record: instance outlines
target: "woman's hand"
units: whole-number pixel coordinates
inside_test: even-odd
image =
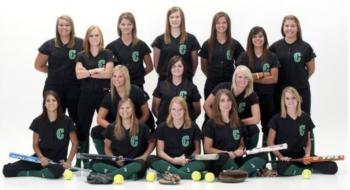
[[[181,155],[183,156],[173,158],[173,164],[182,166],[186,165],[189,161],[190,160],[186,158],[185,155]]]
[[[71,162],[67,161],[63,162],[63,167],[66,169],[70,169],[72,166]]]
[[[48,165],[49,164],[49,160],[44,156],[40,157],[40,164],[44,167]]]

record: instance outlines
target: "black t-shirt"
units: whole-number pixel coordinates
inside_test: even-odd
[[[124,65],[128,68],[130,75],[131,84],[142,85],[146,82],[145,81],[144,77],[145,73],[143,62],[145,56],[151,53],[151,51],[147,44],[141,40],[138,41],[137,44],[133,45],[132,43],[129,45],[124,44],[120,37],[116,40],[115,40],[109,44],[108,44],[106,48],[112,51],[112,52],[115,56],[114,63],[116,65],[120,65],[118,64]]]
[[[75,60],[77,55],[82,49],[83,44],[83,40],[80,38],[74,37],[75,43],[74,47],[70,48],[60,42],[59,47],[55,47],[55,39],[50,39],[40,46],[38,50],[39,52],[48,56],[48,73],[46,81],[46,84],[70,84],[75,83],[79,84],[75,74],[75,64],[76,66]]]
[[[307,66],[306,64],[311,60],[316,57],[316,56],[311,46],[307,43],[301,40],[298,40],[291,44],[288,44],[283,38],[270,46],[270,50],[276,54],[279,60],[281,66],[279,70],[279,75],[277,87],[281,89],[287,86],[292,86],[296,88],[309,88]]]
[[[109,94],[106,94],[102,101],[100,106],[108,110],[108,113],[106,119],[110,123],[115,121],[117,112],[117,108],[120,100],[121,100],[121,98],[118,94],[112,99],[111,93],[107,93]],[[142,89],[135,85],[131,85],[131,90],[129,96],[129,97],[132,101],[135,107],[135,113],[138,118],[140,118],[142,114],[141,110],[141,106],[147,103],[148,98]]]
[[[308,137],[308,132],[312,131],[315,126],[309,115],[305,113],[298,117],[294,121],[288,114],[286,118],[282,118],[280,113],[275,115],[274,115],[270,121],[267,126],[270,128],[275,130],[276,132],[275,144],[279,144],[286,143],[288,144],[288,148],[284,150],[279,150],[284,156],[288,156],[294,158],[299,158],[305,156],[304,146],[305,148],[307,143]]]
[[[139,156],[143,155],[147,148],[149,140],[151,139],[150,131],[148,127],[140,122],[139,126],[137,135],[131,136],[130,136],[129,132],[130,132],[129,128],[127,131],[123,126],[125,136],[123,139],[119,140],[118,141],[114,133],[115,125],[115,123],[111,123],[103,132],[102,134],[105,138],[110,140],[111,142],[111,147],[113,154],[114,155],[121,156],[129,158],[135,158]]]
[[[245,127],[241,126],[237,128],[232,128],[230,124],[225,124],[224,126],[217,124],[215,124],[214,120],[211,119],[206,122],[202,129],[203,136],[209,138],[213,140],[213,147],[221,150],[228,151],[233,151],[237,149],[239,147],[241,138],[243,138],[246,134]]]
[[[172,57],[177,55],[182,57],[183,58],[186,65],[187,71],[187,75],[188,77],[192,77],[192,72],[193,74],[192,67],[193,63],[192,62],[192,51],[196,51],[200,49],[200,45],[198,41],[195,36],[189,33],[187,33],[187,38],[184,43],[180,43],[181,37],[181,36],[175,38],[171,36],[171,40],[169,44],[165,44],[164,41],[164,34],[163,34],[159,36],[152,42],[151,46],[160,49],[160,55],[158,64],[157,71],[160,76],[166,77],[167,75],[167,70],[169,62],[169,61]]]
[[[76,129],[72,120],[68,116],[63,115],[62,117],[56,119],[55,121],[51,122],[45,119],[41,115],[33,120],[30,126],[30,130],[31,130],[39,135],[39,146],[40,150],[44,156],[56,162],[58,162],[62,160],[66,160],[67,152],[69,144],[70,138],[69,134]]]
[[[156,139],[164,141],[164,152],[168,154],[169,156],[173,157],[177,157],[182,155],[189,156],[194,152],[195,148],[194,143],[197,139],[199,142],[201,138],[200,134],[201,134],[199,127],[193,121],[191,127],[187,129],[182,128],[178,129],[174,127],[171,128],[167,126],[166,122],[162,122],[156,129],[155,133]]]
[[[251,106],[255,104],[259,104],[259,99],[256,93],[254,91],[246,97],[244,97],[244,93],[246,92],[243,92],[237,96],[235,96],[235,98],[237,105],[237,109],[238,115],[240,119],[244,119],[247,118],[252,117],[251,108]],[[218,84],[211,93],[215,96],[217,92],[221,89],[226,89],[232,91],[231,88],[232,83],[230,82],[226,82]]]
[[[169,105],[172,99],[176,96],[179,96],[184,97],[188,106],[190,116],[192,120],[195,120],[194,115],[193,116],[194,110],[193,103],[195,102],[199,102],[201,98],[201,97],[198,90],[196,85],[194,85],[191,81],[187,80],[186,80],[177,86],[176,86],[172,83],[168,81],[163,81],[159,82],[156,88],[153,93],[153,96],[160,98],[161,102],[160,100],[159,113],[158,122],[162,122],[165,121],[167,116],[168,116],[169,110]]]
[[[265,59],[261,58],[263,57],[258,58],[254,55],[253,61],[253,65],[252,67],[249,63],[249,58],[247,53],[245,52],[240,55],[237,61],[237,65],[244,65],[248,67],[251,71],[252,73],[261,72],[271,72],[271,69],[280,67],[280,65],[277,57],[275,54],[268,50]],[[275,84],[266,84],[254,83],[254,91],[258,94],[273,94],[274,90]]]
[[[212,50],[212,55],[210,60],[209,55],[210,53],[208,47],[208,40],[204,42],[198,56],[208,60],[208,67],[207,80],[217,83],[228,81],[232,80],[232,75],[235,69],[235,60],[237,60],[239,56],[245,50],[237,40],[233,39],[233,47],[229,47],[227,40],[224,44],[221,44],[216,40]],[[233,53],[232,51],[233,48]]]
[[[105,67],[108,62],[112,62],[113,60],[113,55],[111,51],[106,49],[102,51],[95,57],[89,54],[90,55],[87,54],[83,51],[78,54],[77,58],[77,62],[81,62],[83,66],[84,67],[88,70],[97,68],[101,68]],[[81,86],[81,90],[84,91],[104,91],[109,89],[110,83],[110,79],[97,79],[88,77],[88,78],[81,79],[82,83]]]

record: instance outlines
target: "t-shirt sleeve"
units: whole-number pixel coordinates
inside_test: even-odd
[[[76,127],[73,121],[71,121],[73,120],[68,117],[66,117],[67,123],[67,125],[69,133],[76,130]]]
[[[106,63],[111,62],[115,63],[114,62],[114,54],[112,53],[113,52],[108,49],[106,49]]]
[[[201,97],[201,96],[196,85],[194,85],[192,89],[192,98],[193,102],[197,102],[200,101]]]
[[[234,59],[237,60],[240,55],[245,51],[242,45],[237,41],[235,41],[234,54]]]
[[[198,55],[203,58],[206,59],[208,59],[209,55],[207,54],[209,53],[208,50],[208,42],[206,42],[208,41],[204,42],[200,50]]]
[[[133,100],[137,102],[133,102],[137,105],[141,106],[145,104],[146,102],[147,104],[147,99],[143,90],[139,88],[135,88],[135,100]]]
[[[161,90],[160,92],[162,82],[159,82],[157,85],[156,89],[154,90],[153,95],[154,96],[158,98],[161,98]]]
[[[308,44],[307,43],[307,47],[306,56],[305,54],[306,58],[305,61],[308,62],[317,56],[316,55],[314,52],[313,48]]]
[[[108,124],[107,128],[102,131],[102,136],[106,138],[107,139],[112,140],[112,139],[114,135],[114,123],[113,123],[109,125]]]
[[[248,66],[248,57],[246,53],[245,52],[241,54],[238,58],[236,62],[237,65],[243,65]]]
[[[200,49],[200,45],[197,39],[194,35],[191,35],[191,39],[193,46],[192,51],[196,51]]]
[[[273,116],[269,122],[268,121],[267,127],[275,130],[276,132],[278,127],[278,126],[277,122],[280,116],[278,115],[280,114],[277,114]]]
[[[208,120],[210,121],[207,121],[205,125],[203,126],[202,131],[203,137],[207,137],[213,139],[214,139],[214,122],[212,120]]]
[[[111,99],[111,94],[109,93],[107,94],[106,94],[101,102],[100,107],[102,107],[108,110],[109,110],[112,104]]]
[[[149,47],[145,42],[141,41],[141,46],[140,44],[141,49],[141,53],[143,56],[147,55],[151,53],[151,49]]]
[[[161,49],[163,42],[162,36],[164,35],[161,35],[157,37],[156,38],[152,43],[151,46],[152,47],[154,48],[155,47],[159,49]]]
[[[165,127],[168,127],[164,124],[166,123],[162,123],[156,128],[155,133],[155,135],[154,135],[156,139],[163,140],[165,139],[164,135],[164,131]]]
[[[256,93],[253,91],[249,96],[250,105],[259,104],[259,99]]]
[[[194,126],[194,139],[196,140],[200,140],[201,138],[201,133],[200,129],[197,124],[193,122],[192,125],[193,128]]]
[[[148,141],[152,138],[149,128],[147,125],[141,123],[140,126],[140,130],[141,128],[144,136],[144,138],[147,142]]]
[[[39,127],[38,120],[37,118],[33,120],[29,128],[31,130],[36,133],[40,132],[39,131]]]
[[[40,46],[38,50],[39,52],[46,55],[50,55],[51,53],[51,47],[50,43],[51,45],[50,41],[52,41],[50,40],[48,41],[47,41]]]

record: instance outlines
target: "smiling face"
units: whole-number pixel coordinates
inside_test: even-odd
[[[218,34],[219,33],[226,33],[228,26],[228,25],[227,21],[225,17],[222,17],[218,18],[218,19],[215,24],[215,28]]]
[[[92,30],[88,36],[89,38],[89,42],[91,46],[99,46],[101,41],[101,35],[98,29],[96,28]]]
[[[121,87],[125,85],[125,77],[122,71],[118,70],[117,70],[113,73],[112,78],[112,82],[113,84],[116,88]]]
[[[169,18],[169,23],[171,28],[180,28],[181,26],[181,16],[179,11],[175,11],[177,12],[172,12],[174,13],[170,14],[168,20]]]
[[[283,25],[283,32],[286,38],[295,38],[297,37],[298,29],[297,23],[294,21],[296,20],[288,19],[286,20],[285,21]]]
[[[172,65],[171,69],[171,73],[173,77],[182,77],[184,73],[184,67],[181,61],[178,61]]]
[[[252,41],[252,42],[255,48],[256,47],[260,47],[260,48],[264,46],[265,40],[264,36],[262,32],[261,32],[257,33],[257,34],[253,36]]]
[[[245,89],[248,86],[249,82],[249,78],[245,75],[244,74],[242,71],[237,71],[237,72],[235,80],[236,86],[239,88]]]
[[[223,113],[229,113],[231,111],[232,107],[232,101],[227,95],[223,93],[223,95],[222,93],[219,99],[219,110]]]
[[[293,110],[291,109],[295,110],[297,108],[298,102],[296,96],[290,92],[286,92],[285,95],[284,99],[285,105],[288,111],[289,110]]]
[[[56,98],[52,95],[47,95],[46,99],[45,100],[45,107],[48,112],[53,112],[57,111],[58,106],[58,102]]]
[[[118,27],[119,27],[119,31],[120,30],[122,35],[128,34],[132,34],[133,26],[132,22],[130,20],[123,18],[120,23]]]
[[[171,106],[170,111],[171,117],[172,115],[173,120],[182,120],[184,119],[184,115],[185,111],[181,104],[178,102],[174,102]]]
[[[61,37],[66,37],[70,36],[70,35],[72,31],[72,27],[71,25],[67,20],[63,19],[58,19],[57,26],[57,28],[58,32]]]
[[[125,101],[127,102],[122,103],[119,108],[118,111],[119,114],[122,119],[130,119],[132,116],[133,111],[132,104],[131,105],[130,101]]]

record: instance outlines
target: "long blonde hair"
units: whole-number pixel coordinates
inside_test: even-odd
[[[131,88],[130,76],[128,70],[126,66],[122,65],[116,65],[113,70],[111,79],[110,83],[111,95],[113,101],[115,97],[119,96],[115,86],[113,84],[113,76],[115,72],[121,72],[123,74],[125,82],[124,84],[125,88],[125,96],[120,98],[128,98],[130,94]]]
[[[287,112],[285,102],[285,97],[287,92],[290,93],[295,96],[296,100],[297,100],[296,115],[299,116],[302,114],[301,106],[302,100],[302,99],[298,92],[294,87],[288,86],[283,89],[281,97],[281,116],[282,118],[286,118],[287,116]]]
[[[239,72],[241,72],[244,76],[248,78],[248,85],[245,89],[244,92],[244,96],[245,98],[250,95],[253,91],[253,79],[252,74],[250,70],[247,66],[241,65],[239,65],[235,70],[232,77],[232,84],[231,88],[232,92],[235,92],[235,89],[237,89],[236,80],[236,78]]]
[[[237,128],[239,125],[239,119],[236,107],[237,107],[235,99],[233,95],[229,90],[225,89],[221,89],[216,93],[213,105],[213,119],[216,125],[214,126],[223,126],[225,125],[225,121],[224,123],[221,112],[219,105],[221,96],[224,95],[225,95],[230,99],[232,103],[231,108],[229,115],[231,127],[233,128]]]
[[[124,98],[119,101],[118,107],[118,111],[116,117],[115,127],[114,130],[114,134],[117,140],[121,140],[125,138],[125,130],[123,126],[122,127],[122,122],[123,118],[120,117],[119,111],[122,105],[126,103],[128,103],[130,104],[132,108],[131,123],[132,124],[130,129],[129,134],[131,136],[138,134],[139,126],[139,122],[135,114],[135,107],[131,99],[127,98]]]
[[[171,28],[169,20],[170,15],[176,12],[179,12],[180,14],[181,20],[181,24],[180,28],[181,32],[180,39],[180,43],[184,43],[186,41],[187,37],[186,29],[185,24],[185,18],[184,13],[180,7],[172,7],[168,10],[166,20],[166,26],[164,36],[164,42],[165,44],[169,44],[171,40],[171,36],[170,31],[171,33]]]
[[[184,129],[190,128],[192,125],[191,120],[189,114],[188,107],[186,101],[183,97],[177,96],[175,96],[171,101],[169,105],[169,113],[166,120],[167,126],[171,128],[174,127],[172,114],[171,113],[171,109],[173,105],[173,104],[177,103],[177,104],[181,105],[181,106],[184,110]]]

